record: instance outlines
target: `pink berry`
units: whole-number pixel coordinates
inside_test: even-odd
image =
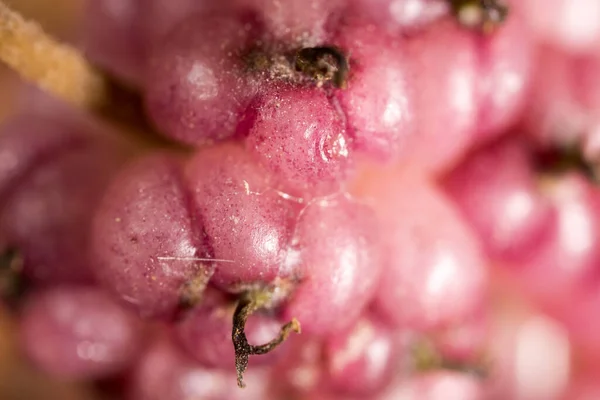
[[[139,160],[121,172],[108,189],[95,216],[93,231],[93,247],[96,263],[94,271],[104,285],[118,297],[146,317],[170,317],[176,312],[179,306],[193,304],[201,294],[214,268],[204,241],[201,221],[196,211],[190,207],[190,195],[186,191],[179,160],[169,155],[157,154]]]
[[[458,323],[478,311],[482,306],[487,285],[487,274],[478,241],[461,219],[458,213],[440,191],[424,178],[416,174],[379,175],[364,192],[370,198],[382,221],[381,236],[384,247],[383,271],[375,297],[375,307],[389,321],[397,325],[419,330],[437,329]],[[390,186],[388,182],[393,179],[394,185]]]
[[[177,26],[152,53],[148,73],[146,79],[145,94],[147,107],[150,117],[164,133],[186,143],[197,145],[211,140],[229,137],[234,134],[241,115],[252,97],[252,89],[241,75],[242,68],[241,61],[243,54],[254,35],[252,24],[236,14],[199,13],[191,16]]]
[[[332,335],[326,339],[324,347],[325,357],[325,384],[336,392],[351,395],[367,395],[376,393],[387,386],[392,380],[403,359],[407,356],[406,349],[394,331],[373,317],[365,317],[356,322],[352,328]]]
[[[336,18],[344,4],[344,0],[287,0],[283,2],[276,0],[233,0],[234,6],[241,8],[246,7],[257,13],[259,18],[263,21],[270,40],[277,42],[284,42],[293,47],[300,46],[306,47],[318,45],[328,41],[330,32],[330,21]]]
[[[386,158],[397,155],[400,151],[406,149],[407,140],[413,133],[414,128],[415,98],[412,73],[409,68],[409,58],[406,41],[386,33],[371,25],[358,23],[343,27],[338,34],[337,43],[350,56],[350,74],[346,89],[336,91],[335,95],[346,117],[350,133],[355,141],[354,146],[367,153]]]
[[[378,226],[372,210],[368,207],[345,195],[338,195],[328,198],[316,199],[305,207],[298,218],[285,265],[291,266],[297,271],[299,283],[284,310],[285,319],[296,318],[301,322],[303,333],[325,335],[347,328],[354,323],[374,294],[381,271],[380,258],[380,249],[378,245]]]
[[[563,309],[566,299],[573,299],[586,292],[595,292],[598,288],[597,274],[600,263],[600,198],[600,190],[580,174],[573,172],[556,177],[547,178],[542,191],[552,204],[556,213],[556,224],[547,239],[536,253],[521,266],[517,273],[526,288],[529,295],[535,298],[547,307]]]
[[[190,15],[198,13],[216,11],[227,7],[229,0],[220,1],[218,3],[211,0],[173,0],[166,2],[162,0],[145,0],[138,5],[139,11],[138,25],[138,30],[143,38],[146,49],[151,53],[154,47],[160,44],[166,36]]]
[[[440,371],[412,377],[405,381],[400,382],[389,390],[387,393],[377,398],[377,400],[392,400],[396,399],[417,400],[444,400],[448,399],[473,400],[480,400],[485,398],[484,386],[473,377],[468,375],[454,372],[444,372]]]
[[[349,2],[351,7],[356,8],[356,12],[362,15],[366,14],[370,21],[384,27],[391,32],[408,32],[412,33],[417,32],[426,27],[440,18],[447,15],[449,11],[448,2],[441,0],[352,0]]]
[[[555,220],[555,213],[548,198],[539,190],[539,178],[534,170],[533,161],[529,155],[531,149],[525,141],[508,139],[488,146],[474,153],[444,179],[444,186],[466,218],[480,236],[489,254],[498,259],[506,261],[526,260],[535,252],[548,234]]]
[[[584,52],[597,49],[600,42],[600,5],[594,0],[580,0],[576,1],[562,0],[529,0],[527,1],[512,1],[512,6],[523,14],[532,30],[532,34],[538,41],[548,43],[572,52]]]
[[[193,202],[201,214],[209,244],[218,262],[211,282],[228,289],[238,290],[252,283],[270,283],[277,277],[288,275],[293,271],[283,271],[282,267],[298,210],[299,204],[282,196],[275,188],[275,184],[267,173],[242,148],[229,144],[199,152],[191,161],[186,170]]]
[[[59,286],[48,290],[34,293],[26,302],[21,316],[20,327],[21,342],[25,352],[38,367],[47,373],[65,379],[97,379],[121,371],[133,361],[140,347],[140,324],[133,316],[119,306],[105,293],[98,289],[75,286]]]
[[[14,249],[23,260],[24,272],[27,278],[37,283],[76,282],[91,282],[89,250],[91,215],[110,180],[128,156],[128,147],[122,142],[117,142],[87,121],[79,121],[81,116],[60,112],[52,116],[48,115],[24,114],[17,117],[5,126],[0,141],[0,225],[0,240],[4,246]]]
[[[248,371],[246,378],[248,385],[243,391],[235,385],[235,374],[228,372],[207,368],[197,364],[185,354],[164,339],[159,339],[147,350],[133,371],[128,398],[132,400],[187,400],[191,398],[198,399],[223,400],[261,400],[269,398],[268,385],[265,371],[255,368]]]
[[[477,43],[475,51],[479,54],[479,71],[480,77],[477,81],[478,110],[477,129],[480,139],[489,140],[490,137],[499,136],[516,123],[521,116],[528,101],[528,95],[532,85],[534,45],[523,19],[517,14],[511,13],[510,17],[487,38],[481,40],[481,44]]]
[[[405,59],[410,61],[410,68],[414,73],[412,81],[414,96],[412,107],[415,111],[414,123],[417,131],[405,145],[405,153],[411,161],[428,169],[438,170],[446,168],[457,160],[471,144],[477,127],[478,101],[477,93],[478,67],[478,56],[475,51],[473,34],[457,26],[456,21],[450,20],[442,20],[408,41]]]
[[[523,315],[525,310],[512,309],[512,313],[497,317],[489,339],[490,347],[488,353],[494,365],[493,373],[487,383],[489,398],[511,399],[515,398],[530,399],[558,399],[567,385],[571,371],[571,360],[573,348],[565,329],[556,321],[542,314],[529,314]],[[540,372],[549,379],[545,380],[539,380]]]
[[[347,177],[350,160],[350,142],[342,119],[323,92],[315,90],[291,88],[286,90],[269,92],[262,96],[256,111],[256,116],[246,141],[248,147],[265,167],[288,184],[291,188],[301,193],[312,192],[328,192],[339,188],[339,183]]]

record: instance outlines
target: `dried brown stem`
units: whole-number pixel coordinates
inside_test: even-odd
[[[496,28],[502,25],[508,16],[509,12],[509,7],[505,4],[503,0],[447,0],[449,3],[453,12],[460,23],[467,28],[480,30],[482,33],[489,34],[494,32]]]
[[[237,383],[240,388],[246,387],[243,381],[243,375],[247,368],[249,356],[254,355],[266,354],[273,350],[286,340],[292,331],[300,333],[300,322],[294,318],[282,327],[278,336],[269,342],[262,345],[253,345],[249,344],[245,333],[245,325],[248,318],[251,314],[260,309],[267,307],[270,301],[270,293],[266,292],[258,292],[248,293],[240,299],[233,316],[233,322],[232,339],[235,350],[235,363],[237,374]]]
[[[421,341],[416,343],[413,349],[413,360],[414,366],[417,371],[446,370],[456,371],[472,375],[481,379],[486,379],[489,375],[490,367],[488,362],[483,358],[478,358],[471,360],[454,360],[443,357],[433,345],[428,341]]]
[[[26,288],[26,283],[23,274],[23,259],[21,255],[16,249],[8,248],[0,252],[0,298],[11,306],[16,306],[20,300]]]
[[[108,87],[105,77],[90,65],[77,50],[70,46],[61,43],[47,35],[37,23],[27,21],[18,13],[0,1],[0,59],[27,80],[35,83],[43,89],[73,104],[90,109],[95,109],[107,102],[108,92]]]

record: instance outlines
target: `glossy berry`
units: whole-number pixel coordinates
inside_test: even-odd
[[[167,154],[157,154],[140,159],[122,171],[105,194],[95,216],[93,229],[94,239],[93,248],[95,259],[94,272],[104,286],[120,299],[146,317],[171,317],[179,308],[195,304],[200,297],[214,269],[204,239],[201,220],[196,210],[191,207],[190,196],[185,187],[180,160]]]
[[[38,367],[48,374],[64,379],[93,379],[102,378],[121,371],[132,363],[141,347],[141,324],[136,318],[111,299],[109,295],[98,289],[80,286],[59,286],[37,293],[27,299],[23,309],[20,324],[20,339],[26,354]]]

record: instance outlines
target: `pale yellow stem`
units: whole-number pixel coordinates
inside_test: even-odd
[[[104,76],[87,61],[78,50],[70,46],[59,42],[45,33],[37,23],[25,20],[21,15],[0,1],[0,59],[18,73],[24,79],[32,82],[41,88],[75,105],[90,109],[97,109],[103,107],[107,100],[108,94],[108,86]]]

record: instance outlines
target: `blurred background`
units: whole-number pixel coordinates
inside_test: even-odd
[[[25,361],[19,351],[13,329],[14,325],[8,310],[0,307],[0,399],[13,400],[59,399],[70,400],[95,399],[90,388],[80,385],[56,382],[39,373]],[[9,0],[5,3],[18,10],[25,16],[39,22],[45,30],[62,39],[72,41],[76,36],[78,16],[81,12],[82,0]],[[0,123],[12,111],[14,106],[13,102],[15,93],[20,83],[16,76],[4,66],[0,64]]]

